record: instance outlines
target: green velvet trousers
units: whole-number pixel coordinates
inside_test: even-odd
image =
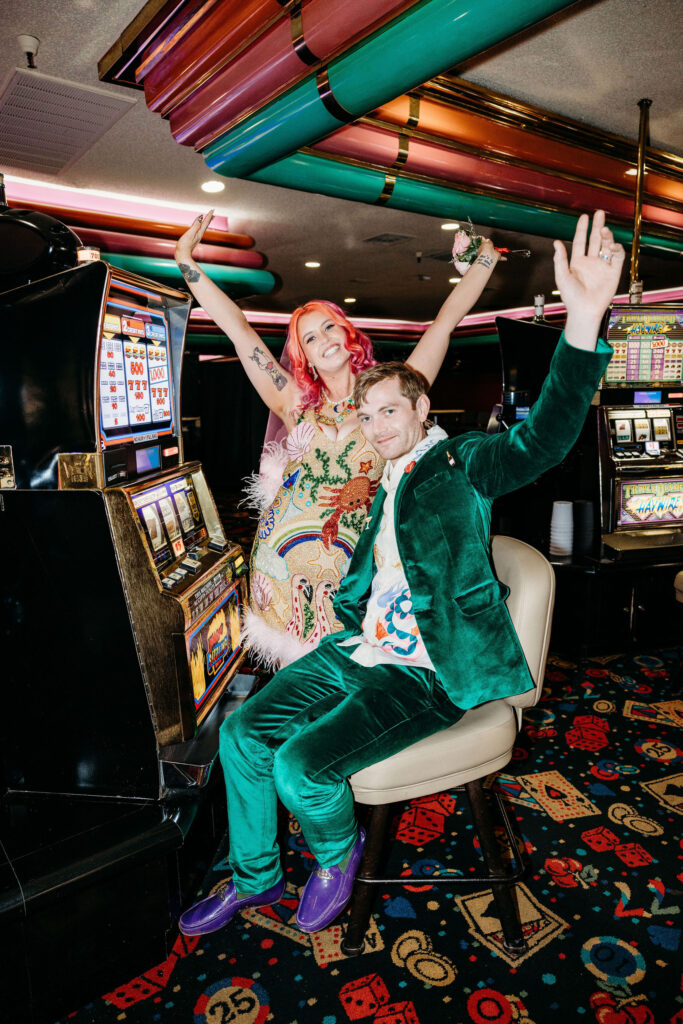
[[[224,721],[220,733],[220,758],[226,781],[230,843],[229,859],[236,888],[241,895],[263,892],[275,884],[283,874],[277,842],[277,797],[296,816],[310,850],[322,868],[341,863],[358,837],[351,790],[347,777],[456,722],[465,713],[451,702],[432,671],[409,666],[380,665],[368,669],[349,658],[355,648],[339,648],[339,634],[325,638],[316,650],[278,672],[264,688]]]

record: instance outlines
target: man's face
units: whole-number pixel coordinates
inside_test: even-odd
[[[420,395],[414,409],[409,399],[401,394],[398,378],[390,378],[370,387],[358,411],[361,428],[365,437],[387,461],[393,462],[409,452],[425,435],[424,422],[429,410],[429,398],[425,395]]]

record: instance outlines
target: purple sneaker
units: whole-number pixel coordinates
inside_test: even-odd
[[[296,923],[300,930],[308,933],[324,929],[343,911],[350,899],[356,874],[358,870],[365,841],[365,831],[361,828],[345,871],[336,866],[329,869],[317,868],[311,874],[304,888],[296,915]]]
[[[265,906],[278,902],[285,889],[285,881],[283,877],[272,887],[263,893],[237,898],[233,881],[228,882],[221,886],[211,895],[195,904],[182,914],[179,920],[179,929],[183,935],[197,935],[209,933],[217,930],[229,923],[239,910],[251,906]]]

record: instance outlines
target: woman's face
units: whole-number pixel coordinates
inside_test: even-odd
[[[301,316],[297,325],[299,338],[304,355],[311,367],[315,368],[323,380],[330,374],[344,367],[351,355],[346,347],[346,331],[324,311],[312,311]]]

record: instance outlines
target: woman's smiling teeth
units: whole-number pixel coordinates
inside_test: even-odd
[[[324,351],[323,358],[327,358],[332,355],[334,355],[338,352],[340,347],[338,343],[334,344]]]

